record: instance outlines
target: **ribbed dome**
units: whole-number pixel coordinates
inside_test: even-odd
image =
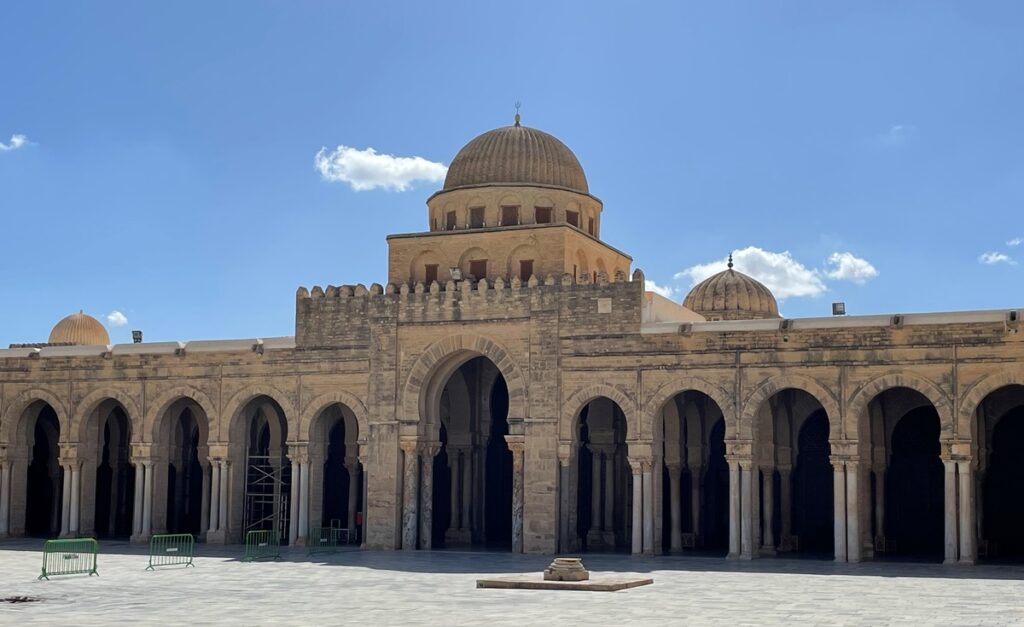
[[[104,326],[96,319],[81,312],[67,316],[55,325],[50,334],[48,342],[52,344],[97,345],[106,345],[110,344],[109,336]]]
[[[753,278],[732,269],[731,258],[729,268],[706,279],[694,287],[685,298],[683,305],[709,319],[731,320],[775,318],[779,317],[777,302],[767,287]]]
[[[587,181],[581,165],[571,150],[554,136],[538,130],[517,125],[491,130],[475,138],[462,148],[451,163],[443,187],[445,191],[467,186],[508,184],[531,184],[560,187],[584,193],[589,193]]]

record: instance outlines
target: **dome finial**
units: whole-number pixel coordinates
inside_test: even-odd
[[[733,263],[733,257],[732,252],[730,252],[728,258],[728,260],[727,265],[728,269],[732,269],[734,264]]]
[[[520,123],[521,117],[519,112],[521,105],[521,101],[516,101],[514,106],[516,111],[514,118],[514,127],[520,127]]]

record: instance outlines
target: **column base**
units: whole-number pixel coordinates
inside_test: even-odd
[[[445,534],[445,541],[446,545],[470,545],[472,539],[470,531],[465,529],[448,529]]]
[[[150,536],[141,534],[132,534],[129,540],[130,544],[147,544],[150,540]]]
[[[972,566],[976,565],[976,559],[972,558],[961,558],[957,563],[958,565],[967,566]]]
[[[206,535],[206,544],[223,545],[227,544],[227,535],[226,530],[221,529],[219,530],[208,531]]]
[[[773,557],[777,555],[777,551],[774,547],[768,546],[762,546],[757,553],[761,556]]]
[[[308,538],[303,536],[299,536],[290,542],[290,546],[302,547],[308,545]]]

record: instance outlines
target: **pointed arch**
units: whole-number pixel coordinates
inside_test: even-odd
[[[808,376],[799,374],[783,374],[768,379],[750,393],[743,402],[742,409],[737,427],[737,433],[741,439],[749,439],[753,437],[754,423],[757,413],[766,401],[780,391],[788,389],[797,389],[805,392],[815,398],[823,407],[827,415],[831,433],[838,434],[842,433],[840,408],[837,396],[821,382]]]
[[[688,391],[694,391],[703,393],[716,403],[724,415],[727,433],[732,433],[736,428],[736,409],[733,397],[724,387],[695,376],[683,376],[668,381],[659,386],[651,395],[646,404],[643,418],[641,438],[645,436],[649,439],[654,432],[655,426],[666,403],[675,397]]]
[[[283,412],[285,421],[294,420],[296,416],[293,405],[290,400],[290,396],[274,386],[266,383],[260,383],[245,386],[239,390],[224,404],[222,412],[217,423],[218,427],[217,432],[218,441],[226,441],[230,435],[245,406],[256,397],[265,396],[276,402]]]
[[[352,393],[342,390],[337,390],[317,396],[308,403],[300,416],[296,437],[297,441],[309,441],[312,424],[322,411],[335,404],[340,404],[349,408],[355,416],[358,432],[358,438],[360,442],[365,442],[368,434],[367,411],[365,406],[359,398]]]
[[[215,433],[215,427],[217,420],[216,406],[209,397],[200,389],[190,385],[177,385],[160,393],[153,402],[148,405],[143,429],[133,430],[133,442],[138,438],[135,443],[143,442],[143,438],[148,438],[147,442],[154,442],[158,440],[158,432],[161,426],[160,421],[172,404],[180,399],[187,399],[195,403],[202,409],[207,421],[207,429],[210,434]]]
[[[1024,370],[1018,371],[1001,370],[983,377],[966,390],[962,398],[957,416],[957,423],[956,434],[961,438],[970,438],[975,433],[974,426],[977,414],[977,410],[986,397],[990,394],[1001,388],[1014,385],[1024,385]]]
[[[15,444],[25,411],[35,402],[40,401],[47,403],[54,411],[57,416],[62,441],[66,441],[70,428],[67,406],[58,393],[42,387],[34,387],[22,391],[6,404],[0,428],[0,441],[9,444]]]
[[[102,387],[92,391],[76,403],[71,425],[72,433],[77,442],[83,442],[86,436],[85,431],[88,427],[88,420],[91,414],[106,400],[113,400],[119,403],[127,415],[130,432],[134,434],[138,429],[139,421],[143,419],[137,399],[133,395],[121,389],[110,387]]]
[[[626,420],[628,439],[633,440],[641,440],[637,404],[632,397],[625,392],[610,385],[601,383],[588,385],[578,390],[562,403],[560,414],[559,440],[563,442],[571,442],[574,438],[575,421],[581,410],[591,401],[600,397],[608,398],[617,404],[625,416]]]

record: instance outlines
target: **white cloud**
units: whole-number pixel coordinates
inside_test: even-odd
[[[645,279],[645,290],[658,294],[666,298],[673,299],[677,296],[677,292],[675,288],[667,286],[661,286],[655,283],[653,280]]]
[[[780,253],[769,251],[753,246],[736,251],[733,255],[735,269],[749,275],[766,285],[779,300],[790,297],[817,296],[825,292],[827,288],[819,271],[805,266],[793,258],[790,252],[784,251]],[[689,278],[695,284],[727,268],[727,258],[708,263],[692,266],[675,275],[676,279]]]
[[[835,252],[828,259],[827,263],[830,267],[824,272],[829,279],[851,281],[857,284],[863,284],[867,281],[878,276],[878,271],[871,263],[848,252]]]
[[[1018,246],[1024,243],[1024,238],[1020,237],[1016,237],[1007,241],[1006,244],[1007,246],[1014,247]]]
[[[917,133],[917,128],[912,125],[895,124],[890,126],[887,131],[875,137],[877,143],[887,146],[902,146],[911,140]]]
[[[979,256],[979,262],[986,265],[994,265],[1000,263],[1006,263],[1014,266],[1016,263],[1011,257],[1003,253],[994,251],[988,251]]]
[[[128,321],[127,317],[121,312],[117,310],[112,310],[106,317],[107,322],[110,326],[119,327],[127,325]]]
[[[325,181],[348,183],[354,191],[365,191],[380,188],[395,191],[406,191],[415,181],[438,182],[443,181],[448,168],[440,163],[430,161],[419,156],[405,157],[377,153],[375,149],[369,147],[362,150],[339,144],[332,152],[323,147],[315,156],[315,166]]]
[[[26,136],[21,134],[13,134],[8,144],[0,142],[0,152],[5,151],[12,151],[22,147],[29,143]]]

